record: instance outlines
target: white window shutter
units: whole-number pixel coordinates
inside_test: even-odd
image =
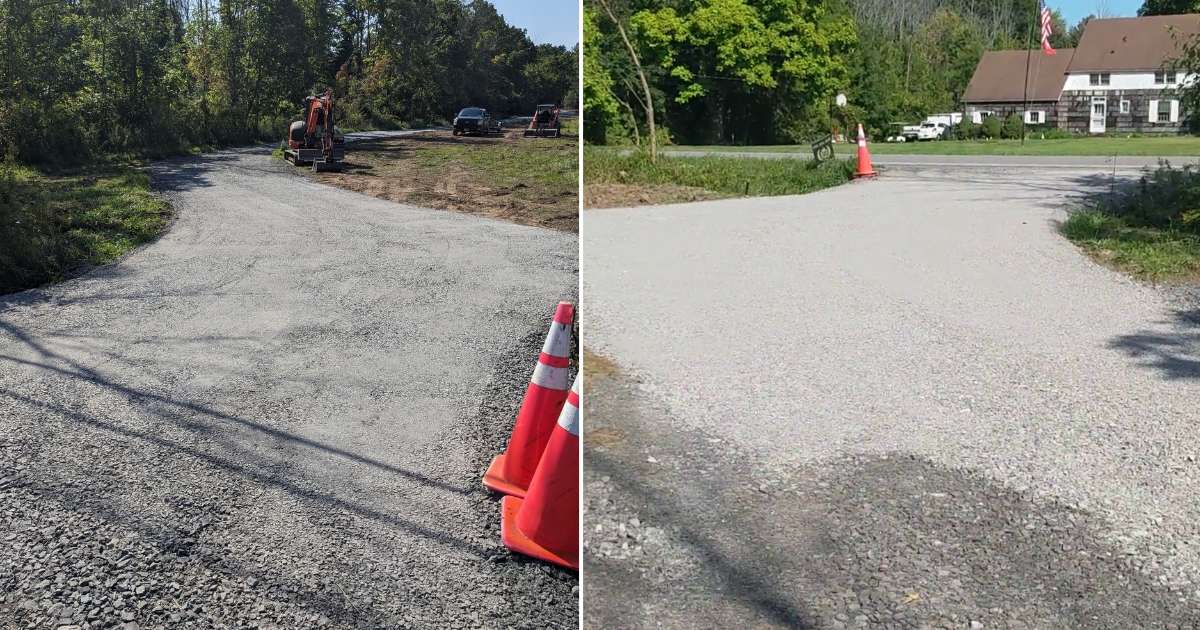
[[[1158,121],[1158,100],[1150,100],[1149,103],[1148,122],[1154,123]]]
[[[1172,100],[1170,108],[1170,122],[1178,122],[1179,118],[1179,100]]]

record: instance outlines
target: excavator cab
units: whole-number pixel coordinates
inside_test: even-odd
[[[337,131],[335,126],[334,101],[332,90],[327,90],[320,96],[310,96],[305,99],[304,119],[292,122],[289,126],[287,137],[287,148],[284,152],[284,158],[296,165],[311,163],[315,173],[324,170],[340,170],[345,158],[345,140]]]
[[[560,109],[557,104],[539,104],[536,109],[531,121],[524,133],[524,137],[559,137],[561,130],[561,125],[559,119]]]

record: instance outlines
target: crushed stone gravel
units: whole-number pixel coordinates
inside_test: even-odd
[[[560,233],[394,204],[308,182],[257,148],[155,164],[153,181],[179,212],[174,225],[160,240],[115,264],[57,286],[0,298],[0,628],[166,628],[572,628],[577,626],[578,576],[511,555],[498,542],[498,501],[478,483],[487,460],[503,447],[556,301],[575,298],[575,238]]]

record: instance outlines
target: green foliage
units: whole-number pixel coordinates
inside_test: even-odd
[[[972,140],[978,138],[981,133],[981,125],[975,123],[968,117],[964,117],[955,128],[955,139],[962,140]]]
[[[1014,113],[1007,116],[1004,120],[1000,135],[1003,139],[1017,139],[1021,138],[1023,131],[1023,123],[1022,118],[1019,114]]]
[[[0,294],[32,287],[60,279],[78,267],[108,263],[156,237],[165,226],[169,213],[169,205],[149,192],[149,179],[145,173],[126,167],[91,169],[72,175],[46,176],[32,169],[5,163],[0,165],[0,224],[6,227],[0,231]]]
[[[165,0],[132,0],[124,2],[0,2],[0,25],[6,55],[0,56],[0,91],[6,106],[0,110],[0,153],[11,153],[24,163],[57,166],[79,165],[98,158],[126,154],[154,156],[205,146],[281,138],[288,122],[300,116],[304,96],[334,87],[346,128],[397,127],[421,121],[446,120],[464,105],[479,105],[501,113],[528,114],[538,102],[565,102],[575,94],[577,55],[562,47],[532,44],[525,32],[506,23],[489,2],[460,0],[212,0],[200,3]]]
[[[1200,236],[1176,230],[1131,226],[1127,220],[1102,211],[1089,210],[1072,213],[1060,228],[1063,234],[1102,261],[1142,278],[1155,281],[1189,276],[1194,277],[1200,272]]]
[[[1154,280],[1200,275],[1200,170],[1191,164],[1177,169],[1164,162],[1156,170],[1141,178],[1136,187],[1102,205],[1072,214],[1062,226],[1063,234],[1087,249],[1101,259],[1138,276]]]
[[[1146,0],[1138,12],[1139,16],[1195,13],[1200,12],[1200,1],[1196,0]]]
[[[988,116],[983,118],[980,128],[980,135],[985,138],[990,139],[999,139],[1002,134],[1004,125],[998,116]]]
[[[851,131],[857,121],[877,134],[900,122],[913,123],[932,113],[959,111],[961,97],[984,50],[1022,46],[1039,17],[1029,0],[933,0],[917,3],[886,0],[607,0],[630,34],[650,81],[657,121],[681,144],[747,144],[806,143],[820,133]],[[585,12],[595,16],[585,22],[588,74],[592,94],[585,105],[589,121],[604,127],[587,129],[589,143],[623,143],[642,133],[640,85],[611,21],[599,8],[600,0],[585,0]],[[1071,45],[1071,32],[1056,12],[1052,42],[1059,47]],[[830,107],[835,94],[845,92],[850,106],[840,109]]]
[[[1177,169],[1165,163],[1142,179],[1134,189],[1100,206],[1072,214],[1062,227],[1064,235],[1083,246],[1104,260],[1140,276],[1157,279],[1200,273],[1200,171],[1190,164]]]
[[[1060,10],[1054,8],[1051,13],[1051,34],[1049,40],[1052,47],[1056,49],[1067,48],[1073,47],[1077,43],[1078,39],[1068,27]]]
[[[589,121],[585,128],[585,139],[588,143],[603,144],[607,141],[610,129],[618,129],[623,125],[619,120],[620,113],[618,101],[613,93],[615,83],[607,67],[603,64],[600,56],[601,36],[597,22],[598,18],[594,10],[585,8],[582,15],[584,52],[583,67],[583,106]]]
[[[1079,134],[1053,126],[1045,125],[1037,128],[1031,133],[1035,133],[1038,138],[1046,140],[1066,140],[1080,138]]]
[[[770,142],[779,139],[798,140],[824,126],[813,114],[827,111],[832,94],[849,83],[847,62],[856,40],[851,16],[835,8],[833,0],[697,0],[693,2],[636,0],[620,2],[610,1],[630,36],[651,83],[657,120],[679,141],[693,143],[717,140],[734,143]],[[644,134],[641,115],[643,95],[628,54],[613,22],[598,6],[598,0],[587,0],[585,8],[601,17],[595,20],[595,35],[589,35],[587,49],[613,80],[611,91],[616,101],[639,115],[596,119],[613,120],[619,139]]]
[[[1178,169],[1165,162],[1158,168],[1140,179],[1136,189],[1120,201],[1112,211],[1133,226],[1177,229],[1200,235],[1200,172],[1196,166],[1189,164]]]
[[[1188,39],[1183,39],[1173,32],[1170,36],[1175,40],[1181,52],[1177,59],[1173,60],[1173,65],[1180,68],[1200,68],[1200,36],[1195,36]],[[1183,110],[1191,112],[1200,111],[1200,82],[1193,81],[1184,85],[1180,90]],[[1200,116],[1187,116],[1187,121],[1193,133],[1200,133]]]
[[[634,151],[626,154],[610,149],[585,147],[584,176],[589,184],[617,183],[624,184],[669,184],[694,187],[732,196],[801,194],[844,183],[853,177],[855,166],[853,160],[831,160],[820,164],[807,160],[768,160],[753,158],[711,157],[665,157],[652,164],[644,152]]]

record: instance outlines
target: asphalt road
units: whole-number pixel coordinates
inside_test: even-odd
[[[311,182],[259,148],[155,164],[153,185],[171,199],[178,216],[164,237],[115,264],[54,287],[0,297],[0,576],[0,627],[43,627],[90,622],[96,627],[241,628],[576,627],[576,575],[511,556],[499,543],[498,501],[483,491],[479,479],[490,458],[502,448],[556,302],[576,296],[577,252],[575,236],[454,213],[403,206]]]
[[[961,155],[921,155],[873,153],[871,161],[874,166],[914,168],[930,168],[1023,169],[1030,168],[1045,169],[1097,171],[1111,172],[1115,167],[1117,171],[1136,171],[1156,167],[1163,159],[1175,164],[1194,163],[1200,161],[1200,157],[1171,156],[1167,157],[1121,156],[1030,156],[996,155],[967,156]],[[769,159],[812,159],[811,153],[803,149],[788,152],[780,151],[713,151],[678,149],[669,149],[663,154],[684,157],[716,156]]]
[[[587,345],[616,363],[616,373],[587,380],[585,622],[608,627],[1200,627],[1200,503],[1196,400],[1200,399],[1200,305],[1188,293],[1141,285],[1090,261],[1054,231],[1065,206],[1108,189],[1110,179],[1096,170],[931,168],[908,166],[878,178],[804,196],[727,200],[657,207],[585,211],[582,224]]]

